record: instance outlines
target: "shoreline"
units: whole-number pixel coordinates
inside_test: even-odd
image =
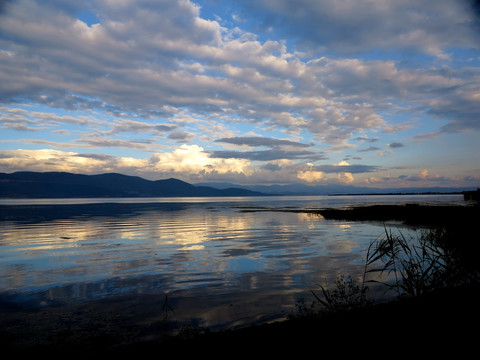
[[[368,221],[388,221],[390,220],[401,221],[409,225],[429,226],[436,225],[456,225],[463,224],[468,225],[468,223],[475,224],[480,214],[480,204],[476,203],[469,205],[453,205],[449,204],[443,205],[429,205],[412,203],[408,203],[403,205],[374,205],[356,206],[346,209],[331,208],[318,210],[318,213],[328,220]]]
[[[77,353],[84,355],[181,355],[207,355],[214,358],[235,355],[285,355],[285,351],[308,355],[313,351],[328,350],[359,355],[368,346],[373,352],[377,348],[401,346],[430,354],[437,352],[452,351],[457,355],[463,352],[467,355],[474,349],[478,335],[476,325],[480,319],[480,283],[474,283],[457,287],[437,290],[418,297],[392,301],[310,317],[298,317],[266,324],[247,326],[239,329],[211,331],[193,327],[179,335],[158,336],[163,330],[161,323],[135,327],[128,319],[128,312],[132,304],[139,299],[127,299],[116,304],[103,304],[103,307],[85,306],[36,312],[37,322],[21,319],[29,325],[14,332],[2,318],[0,340],[4,351],[11,351],[18,355],[25,355],[63,357]],[[54,311],[57,318],[49,317]],[[18,336],[24,337],[22,341],[18,341]]]
[[[156,347],[189,353],[191,349],[204,350],[212,349],[220,343],[246,355],[256,348],[270,354],[285,355],[285,351],[293,351],[297,354],[313,355],[312,351],[324,350],[328,353],[339,351],[343,356],[347,353],[358,355],[369,347],[374,353],[376,349],[386,348],[395,349],[400,346],[404,349],[410,349],[416,352],[424,350],[430,355],[437,353],[445,355],[444,351],[453,351],[457,356],[463,353],[468,356],[476,347],[477,331],[468,325],[475,325],[480,318],[480,310],[478,306],[480,298],[480,284],[476,283],[453,288],[441,289],[418,297],[392,301],[313,317],[294,318],[279,322],[238,329],[195,335],[189,338],[176,337],[159,344],[133,344],[123,349],[128,350],[148,349]],[[248,345],[248,349],[241,349],[243,345]]]

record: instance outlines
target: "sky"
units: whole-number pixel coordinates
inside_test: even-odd
[[[410,187],[480,187],[480,3],[474,0],[267,0],[0,0],[0,172],[29,171],[64,171],[86,174],[116,172],[154,180],[174,177],[191,183],[226,182],[242,185],[302,183],[312,185],[341,184],[377,188]]]

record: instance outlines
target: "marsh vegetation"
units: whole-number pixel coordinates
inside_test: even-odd
[[[385,228],[384,236],[372,241],[367,249],[366,254],[363,276],[359,281],[347,275],[342,275],[337,278],[334,285],[318,284],[319,290],[311,290],[314,300],[308,305],[303,298],[296,305],[297,311],[296,316],[309,316],[367,306],[379,300],[369,297],[369,285],[381,285],[386,293],[392,294],[386,298],[398,300],[420,296],[444,289],[449,289],[464,285],[477,284],[480,278],[480,268],[478,258],[480,246],[478,236],[473,230],[474,220],[478,214],[479,207],[429,207],[427,212],[425,207],[408,205],[402,207],[376,206],[347,210],[331,210],[325,212],[329,217],[352,218],[375,221],[395,218],[409,224],[425,224],[416,231],[417,236],[405,236],[400,229]]]

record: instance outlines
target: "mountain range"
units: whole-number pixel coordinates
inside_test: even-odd
[[[179,197],[254,196],[267,195],[252,190],[233,188],[225,188],[221,189],[204,186],[196,186],[177,179],[169,179],[153,181],[134,176],[123,175],[116,173],[110,173],[95,175],[86,175],[61,172],[17,172],[8,174],[0,172],[0,198],[83,198],[114,197]]]
[[[219,189],[233,188],[238,188],[265,193],[270,195],[289,196],[314,196],[337,195],[362,195],[367,194],[371,195],[392,194],[430,194],[435,193],[437,194],[458,193],[475,190],[477,188],[457,187],[426,187],[396,188],[382,189],[376,188],[337,184],[321,185],[309,185],[297,183],[285,185],[259,185],[243,186],[230,183],[212,182],[210,183],[197,183],[196,186],[207,186]]]
[[[173,178],[162,180],[147,180],[140,177],[113,173],[108,173],[96,175],[87,175],[62,172],[17,172],[13,173],[0,173],[0,198],[61,198],[136,197],[191,197],[266,196],[274,195],[283,196],[345,195],[370,194],[377,194],[436,193],[458,193],[469,190],[476,190],[468,188],[408,188],[380,189],[341,185],[330,185],[312,186],[300,184],[280,185],[267,185],[245,186],[229,183],[202,183],[192,184]]]

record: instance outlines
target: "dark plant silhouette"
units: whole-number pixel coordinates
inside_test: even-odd
[[[400,231],[396,235],[390,230],[385,229],[385,236],[371,242],[367,250],[363,276],[360,284],[350,277],[342,276],[338,277],[333,288],[320,285],[321,295],[311,290],[315,300],[308,307],[303,299],[296,303],[299,316],[315,315],[319,313],[346,310],[371,304],[373,300],[367,298],[368,288],[367,284],[379,284],[386,287],[386,292],[393,292],[396,298],[420,296],[425,293],[440,289],[478,281],[480,272],[477,264],[472,266],[471,255],[462,245],[465,241],[458,240],[459,236],[466,233],[451,228],[437,227],[418,231],[417,236],[408,238]]]
[[[313,290],[312,293],[318,303],[323,306],[325,310],[329,311],[346,310],[366,305],[370,302],[366,296],[368,289],[364,284],[358,285],[356,281],[353,278],[342,275],[335,280],[335,288],[331,290],[324,286],[320,285],[323,295],[323,299],[318,296]]]
[[[164,321],[168,320],[169,314],[169,312],[174,313],[174,312],[173,308],[169,305],[168,300],[168,296],[169,295],[165,294],[165,298],[164,302],[162,306],[162,311],[164,314]]]
[[[386,236],[372,243],[368,249],[366,262],[367,274],[377,273],[390,275],[391,281],[382,283],[395,292],[397,296],[418,296],[434,290],[458,285],[472,281],[478,275],[466,268],[464,262],[459,257],[455,248],[447,246],[449,242],[447,238],[450,230],[443,228],[421,230],[419,237],[407,239],[401,232],[396,236],[390,231],[385,230]],[[377,282],[375,279],[368,282]]]

